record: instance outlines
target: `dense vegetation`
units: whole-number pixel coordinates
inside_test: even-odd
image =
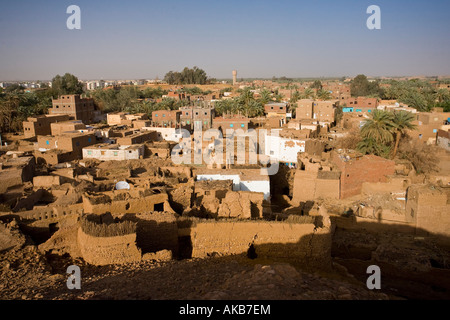
[[[214,82],[215,79],[208,78],[206,72],[196,66],[191,69],[186,67],[180,72],[170,71],[165,75],[164,79],[167,83],[172,85],[175,84],[179,85],[184,84],[199,84],[201,85]]]
[[[351,95],[355,97],[359,96],[374,97],[382,99],[389,99],[396,100],[420,111],[426,112],[438,107],[442,107],[445,112],[450,112],[450,94],[449,90],[443,89],[438,89],[432,86],[428,81],[416,79],[404,81],[390,80],[384,82],[386,88],[382,88],[380,81],[369,81],[365,75],[358,75],[352,80],[351,87]]]

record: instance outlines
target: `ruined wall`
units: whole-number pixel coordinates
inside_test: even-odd
[[[264,194],[255,192],[243,191],[229,191],[222,200],[218,210],[218,217],[236,217],[248,219],[251,218],[261,218],[263,215],[263,208]]]
[[[171,206],[177,213],[181,214],[185,208],[190,208],[192,204],[193,193],[193,189],[192,185],[185,183],[176,185],[173,189],[168,190],[169,200]]]
[[[313,224],[301,224],[281,222],[243,221],[204,221],[195,223],[190,229],[190,233],[192,244],[192,257],[205,257],[215,252],[222,254],[239,254],[247,252],[249,245],[256,236],[254,244],[258,257],[263,257],[277,259],[294,259],[302,265],[310,267],[327,267],[331,262],[331,234],[330,229],[326,228],[316,229]]]
[[[109,237],[96,237],[88,235],[82,231],[80,226],[78,230],[78,237],[77,239],[79,248],[84,260],[90,264],[99,265],[117,264],[135,262],[140,261],[142,256],[140,251],[136,244],[136,233],[129,234],[121,236]]]
[[[416,227],[419,232],[427,232],[448,237],[450,236],[450,204],[448,200],[448,193],[445,189],[429,185],[416,185],[409,187],[407,192],[406,213],[406,217],[410,222],[415,223]]]
[[[146,196],[142,194],[140,197],[137,193],[134,197],[127,195],[128,191],[120,190],[115,190],[93,195],[83,195],[83,208],[86,213],[101,214],[108,212],[114,215],[118,215],[126,213],[139,213],[153,211],[160,211],[173,212],[173,210],[170,206],[168,200],[168,195],[165,193],[153,194]]]
[[[41,187],[45,188],[54,186],[58,186],[61,185],[61,180],[60,176],[54,176],[50,175],[52,176],[35,176],[33,179],[33,183],[34,187]]]
[[[136,222],[137,226],[136,232],[137,236],[136,240],[137,246],[141,249],[143,253],[151,252],[155,252],[163,250],[168,250],[172,251],[172,255],[176,256],[178,252],[178,229],[175,215],[170,213],[154,212],[147,212],[149,213],[137,214],[133,217],[125,217],[124,220],[131,220]]]

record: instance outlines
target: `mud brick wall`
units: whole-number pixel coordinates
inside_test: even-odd
[[[78,230],[78,245],[84,260],[90,264],[99,265],[117,264],[135,262],[140,261],[142,256],[140,251],[136,245],[136,233],[121,236],[111,237],[95,237],[85,234],[80,227]]]
[[[170,213],[153,212],[151,213],[140,214],[136,215],[137,229],[137,238],[136,238],[138,247],[141,248],[143,253],[151,252],[155,252],[166,249],[172,251],[173,256],[176,256],[178,252],[178,230],[175,215]]]
[[[226,255],[246,253],[256,234],[254,244],[258,257],[264,257],[274,259],[294,259],[301,265],[309,267],[325,267],[330,265],[331,261],[331,233],[329,228],[315,229],[314,224],[300,224],[281,222],[233,221],[198,222],[190,228],[190,233],[192,245],[192,257],[198,257],[203,258],[215,252]]]

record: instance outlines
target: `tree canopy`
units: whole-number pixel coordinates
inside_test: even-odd
[[[165,75],[164,79],[167,83],[172,85],[175,84],[181,85],[182,84],[199,84],[201,85],[206,84],[212,80],[208,78],[206,72],[196,66],[191,69],[186,67],[180,72],[170,71]]]
[[[65,73],[63,76],[57,75],[52,80],[52,90],[56,96],[67,94],[83,94],[83,84],[79,81],[77,77],[69,73]]]
[[[352,81],[350,86],[351,96],[355,97],[364,96],[373,96],[380,97],[383,93],[382,89],[381,89],[378,81],[369,81],[365,75],[361,74],[361,75],[356,76]]]

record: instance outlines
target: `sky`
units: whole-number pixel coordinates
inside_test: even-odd
[[[180,71],[185,67],[197,66],[205,70],[208,76],[220,79],[232,77],[232,70],[237,70],[238,78],[305,77],[338,77],[365,74],[369,76],[427,76],[450,75],[450,0],[309,0],[143,0],[115,1],[53,0],[29,1],[15,0],[0,4],[0,81],[49,80],[58,74],[71,73],[83,80],[96,79],[162,79],[168,71]],[[66,11],[69,5],[78,5],[81,11],[81,30],[68,30],[66,22],[70,16]],[[368,30],[366,22],[371,15],[365,12],[370,5],[378,5],[381,12],[381,30]]]

